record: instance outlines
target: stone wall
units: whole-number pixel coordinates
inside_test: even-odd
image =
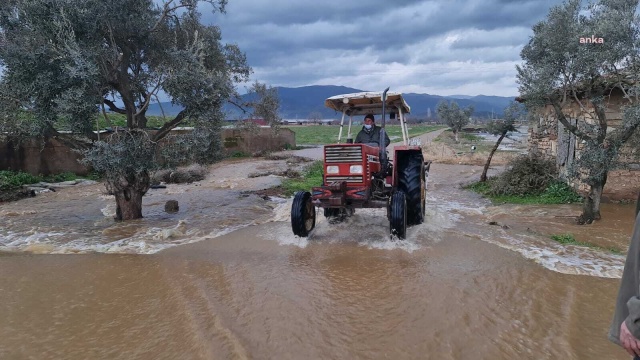
[[[536,121],[530,124],[528,137],[529,147],[529,152],[535,152],[548,159],[555,160],[559,171],[562,175],[566,175],[568,168],[580,153],[582,146],[575,136],[566,130],[562,124],[556,118],[554,109],[550,105],[539,110],[536,116]],[[640,164],[631,163],[629,170],[610,171],[604,190],[603,196],[604,200],[631,200],[636,198],[640,188]],[[622,113],[621,108],[623,101],[621,94],[614,94],[608,99],[607,120],[609,129],[614,129],[622,124]],[[565,114],[575,123],[577,118],[584,119],[588,122],[595,123],[594,119],[584,112],[574,104],[565,110]],[[588,192],[588,186],[580,182],[576,181],[571,183],[579,192],[584,193]]]
[[[13,142],[0,140],[0,170],[6,170],[23,171],[36,175],[41,174],[46,175],[67,172],[72,172],[81,175],[86,175],[90,170],[78,162],[82,155],[75,152],[54,138],[44,142],[39,139],[34,138],[25,140],[17,148]]]
[[[291,130],[286,128],[280,128],[276,134],[271,128],[261,127],[253,130],[225,129],[222,134],[225,152],[229,155],[237,152],[247,154],[254,154],[266,151],[280,150],[286,148],[294,148],[296,145],[295,133]]]
[[[36,175],[40,174],[45,175],[72,172],[81,175],[85,175],[91,170],[79,163],[81,156],[54,138],[44,142],[36,138],[23,141],[21,145],[16,148],[14,143],[0,139],[0,170],[6,170],[23,171]],[[225,155],[231,155],[238,153],[250,155],[265,151],[273,151],[280,150],[288,146],[295,147],[295,134],[291,129],[282,128],[275,134],[271,128],[259,128],[252,130],[223,129],[221,136],[224,144]],[[191,129],[176,130],[177,133],[186,133]]]

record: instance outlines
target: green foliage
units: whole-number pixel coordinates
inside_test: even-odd
[[[483,138],[477,135],[466,133],[461,133],[461,138],[466,141],[471,142],[478,142],[483,140]]]
[[[16,172],[4,170],[0,172],[0,191],[4,191],[20,187],[24,185],[36,183],[41,181],[41,177],[34,176],[28,173],[22,172]]]
[[[5,191],[19,188],[25,185],[33,184],[41,182],[54,183],[75,180],[82,178],[94,180],[98,180],[99,179],[94,172],[86,176],[79,176],[70,172],[44,176],[45,175],[39,175],[35,176],[25,172],[4,170],[0,172],[0,191]]]
[[[553,201],[553,203],[577,203],[583,201],[582,197],[577,194],[573,188],[566,183],[561,181],[556,180],[549,184],[542,194],[541,193],[541,198],[546,200]]]
[[[623,253],[618,249],[613,247],[608,248],[604,248],[593,244],[576,240],[573,234],[567,234],[563,234],[551,235],[550,238],[555,241],[561,244],[565,245],[569,245],[586,247],[603,251],[605,250],[617,254]]]
[[[638,2],[634,0],[598,0],[585,5],[579,0],[569,0],[552,8],[546,18],[533,26],[533,35],[520,53],[525,64],[517,66],[519,90],[527,108],[533,112],[548,105],[560,123],[581,145],[580,154],[572,164],[568,175],[583,181],[595,189],[601,189],[605,184],[608,172],[620,166],[619,151],[640,126],[640,70],[640,19],[636,13]],[[608,108],[616,95],[622,98],[622,124],[614,128],[609,126],[607,115],[619,111]],[[598,211],[595,207],[600,199],[593,199],[583,215],[590,219]],[[602,43],[585,43],[579,40],[594,36],[604,39]],[[565,115],[580,107],[581,112],[576,118]]]
[[[223,104],[237,95],[235,84],[247,81],[251,70],[244,55],[236,45],[222,43],[218,26],[202,24],[199,9],[207,8],[214,12],[224,12],[226,0],[149,1],[117,0],[106,2],[95,0],[30,0],[3,2],[0,6],[0,62],[5,69],[0,84],[0,130],[13,136],[52,135],[76,149],[85,150],[85,161],[109,182],[118,181],[121,187],[136,186],[142,192],[148,175],[162,164],[168,166],[195,161],[202,163],[214,161],[221,157],[219,134]],[[159,92],[168,95],[174,103],[185,108],[176,117],[146,117],[148,103],[158,100]],[[126,126],[122,134],[95,142],[94,129],[117,125]],[[161,153],[158,148],[159,141],[169,136],[169,129],[188,124],[196,128],[191,134],[172,135]],[[257,101],[262,115],[273,109],[267,107],[275,102],[269,88],[264,87],[269,102]],[[163,128],[150,137],[135,131],[147,127]],[[106,120],[101,113],[103,109],[112,111]],[[58,132],[71,129],[73,135]],[[77,141],[80,135],[89,141]]]
[[[515,122],[522,119],[526,114],[525,110],[522,105],[514,101],[509,106],[504,109],[504,118],[500,120],[495,120],[489,121],[486,128],[488,132],[494,135],[500,135],[505,134],[516,131]]]
[[[454,101],[448,102],[443,100],[437,104],[437,114],[456,134],[461,131],[463,127],[469,123],[471,116],[473,112],[473,106],[470,106],[465,109],[460,108],[458,104]]]
[[[242,151],[234,151],[230,156],[230,157],[235,158],[243,158],[250,157],[250,155]]]
[[[284,190],[284,194],[287,196],[291,196],[297,191],[310,191],[313,186],[321,186],[323,183],[323,161],[316,161],[306,166],[301,178],[297,179],[285,179],[281,185]]]

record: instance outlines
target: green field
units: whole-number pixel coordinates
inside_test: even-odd
[[[320,145],[336,143],[338,136],[340,127],[336,125],[310,125],[306,126],[284,126],[296,133],[296,144],[307,144]],[[445,126],[421,125],[408,125],[409,136],[412,137],[443,128]],[[392,142],[402,141],[402,136],[401,127],[397,124],[384,127]],[[360,125],[352,126],[352,134],[354,139],[363,126]],[[344,126],[342,140],[346,139],[347,126]]]

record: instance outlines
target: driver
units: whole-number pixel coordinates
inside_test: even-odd
[[[364,120],[364,125],[361,131],[357,135],[354,143],[363,143],[367,144],[371,146],[375,146],[379,147],[380,133],[381,127],[375,125],[374,121],[375,121],[373,114],[366,114]],[[390,140],[388,136],[385,131],[385,148],[390,144]]]

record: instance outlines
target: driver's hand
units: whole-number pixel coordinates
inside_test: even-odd
[[[620,341],[624,349],[632,356],[640,356],[640,340],[634,337],[629,330],[625,322],[623,321],[620,328]]]

